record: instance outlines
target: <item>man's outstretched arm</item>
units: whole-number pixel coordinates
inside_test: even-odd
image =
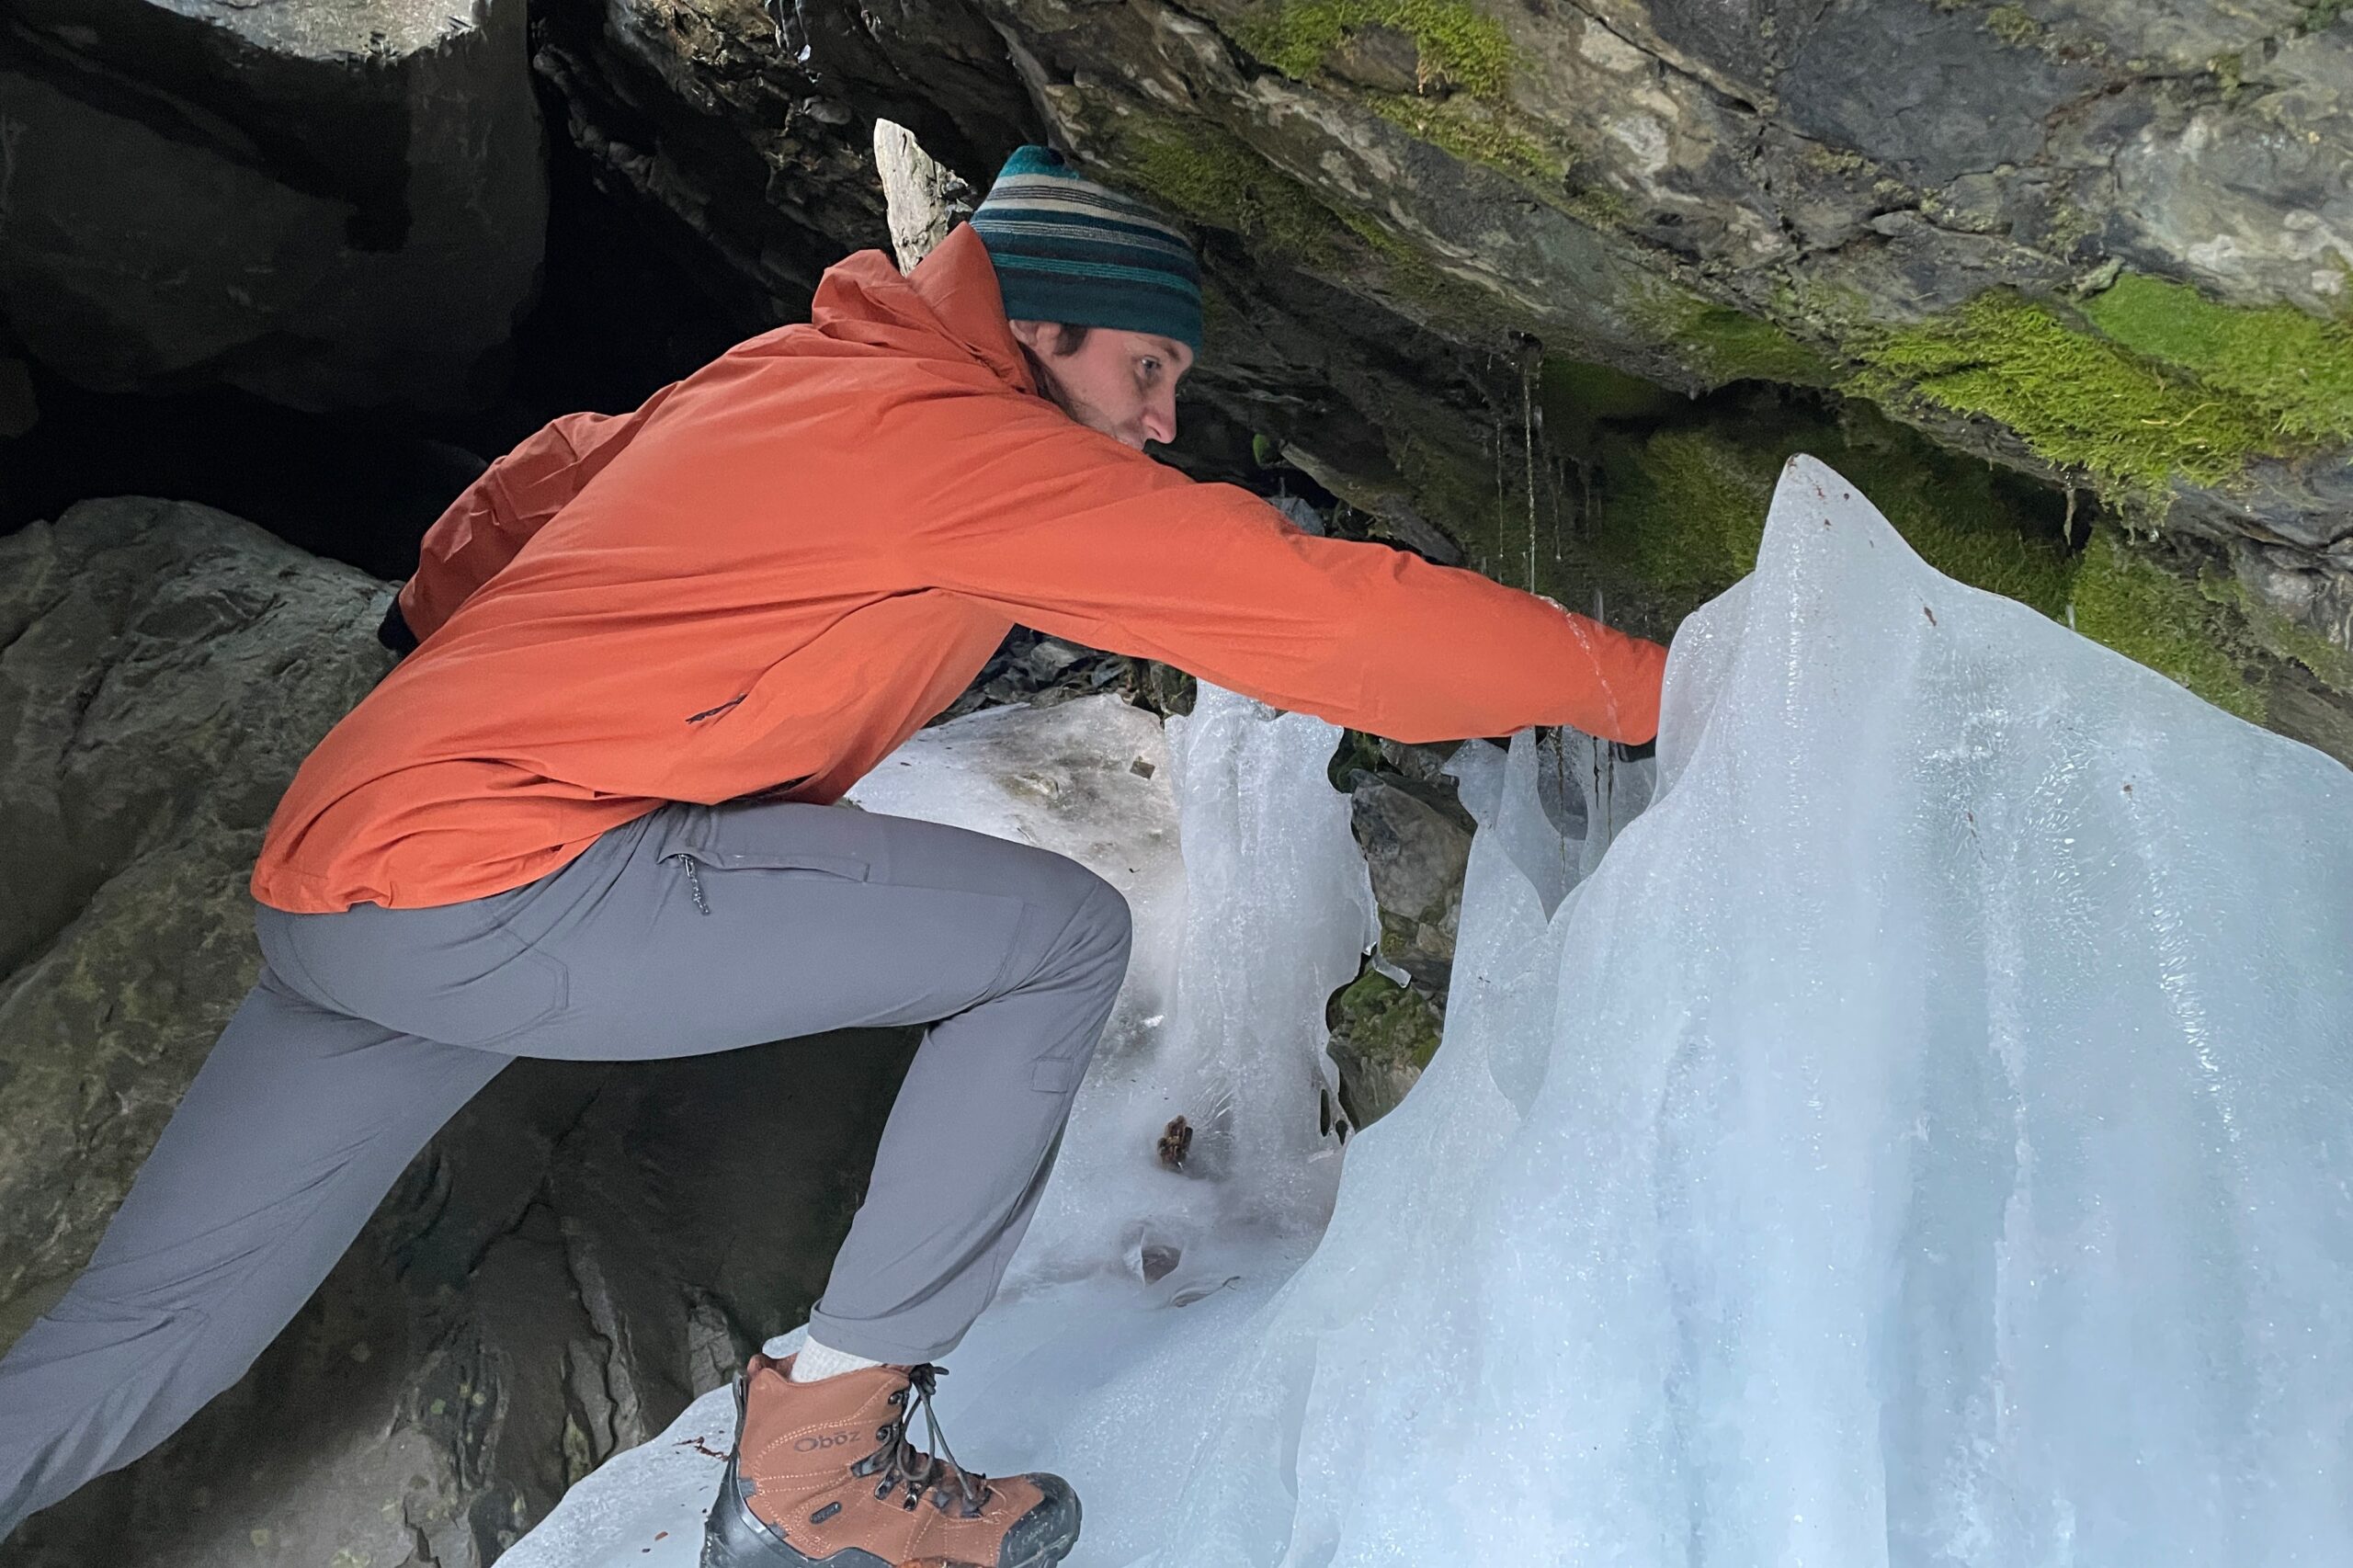
[[[942,588],[988,601],[1022,624],[1120,653],[1154,658],[1280,707],[1409,743],[1506,733],[1532,724],[1570,724],[1606,739],[1639,744],[1655,735],[1665,650],[1471,572],[1438,566],[1384,545],[1321,539],[1302,532],[1266,503],[1232,485],[1202,484],[1050,412],[1017,431],[1005,472],[974,473],[974,483],[892,540],[911,586]]]

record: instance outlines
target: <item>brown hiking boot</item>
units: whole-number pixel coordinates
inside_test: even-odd
[[[1078,1539],[1081,1508],[1072,1489],[1057,1476],[1032,1474],[994,1480],[960,1468],[946,1449],[929,1403],[938,1368],[883,1366],[797,1385],[789,1381],[789,1363],[756,1355],[737,1384],[737,1438],[707,1521],[701,1568],[1051,1568]],[[915,1404],[922,1407],[936,1456],[915,1446],[908,1430]]]

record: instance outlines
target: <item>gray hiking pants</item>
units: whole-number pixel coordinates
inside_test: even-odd
[[[1039,849],[936,824],[801,803],[666,807],[608,835],[569,867],[513,892],[446,907],[302,915],[259,911],[263,974],[203,1064],[79,1279],[0,1361],[0,1539],[26,1516],[148,1450],[237,1380],[321,1282],[408,1162],[448,1119],[516,1056],[614,1062],[705,1053],[847,1027],[932,1023],[889,1117],[870,1183],[813,1319],[816,1337],[841,1350],[898,1364],[933,1359],[951,1349],[990,1298],[1036,1205],[1073,1098],[1125,972],[1131,926],[1121,895],[1074,862]]]

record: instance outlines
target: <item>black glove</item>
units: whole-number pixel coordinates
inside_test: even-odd
[[[1622,743],[1610,743],[1615,760],[1619,762],[1631,762],[1655,756],[1656,744],[1654,739],[1637,745],[1631,745]]]
[[[417,649],[418,642],[402,614],[398,589],[401,585],[396,585],[394,594],[389,604],[376,634],[379,642],[397,655],[404,655]]]

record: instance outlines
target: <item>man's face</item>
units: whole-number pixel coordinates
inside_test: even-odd
[[[1011,328],[1044,374],[1046,393],[1076,421],[1142,451],[1148,441],[1170,443],[1176,434],[1175,391],[1192,363],[1193,354],[1185,344],[1154,334],[1104,328],[1091,329],[1074,352],[1058,352],[1063,331],[1058,324],[1015,320]]]

